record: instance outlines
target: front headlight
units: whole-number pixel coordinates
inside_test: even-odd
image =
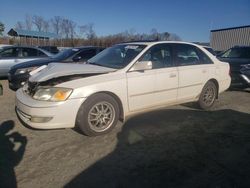
[[[36,69],[38,67],[28,67],[30,68],[26,68],[18,69],[16,70],[15,75],[28,73]]]
[[[38,88],[33,96],[33,98],[37,100],[48,101],[54,101],[52,102],[60,101],[64,101],[69,97],[73,90],[68,88],[62,88],[53,87],[49,88]]]

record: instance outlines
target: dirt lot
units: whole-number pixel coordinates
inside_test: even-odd
[[[4,96],[0,97],[0,187],[85,187],[250,187],[250,91],[228,91],[222,94],[213,111],[208,112],[196,110],[192,104],[172,107],[138,116],[131,119],[124,125],[119,125],[109,134],[97,137],[86,137],[73,130],[69,129],[42,131],[25,128],[18,120],[14,111],[14,92],[10,91],[5,80],[0,80],[4,87]]]

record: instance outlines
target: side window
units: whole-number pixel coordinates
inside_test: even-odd
[[[198,53],[196,47],[191,45],[185,44],[180,44],[176,45],[176,63],[180,66],[193,65],[200,64],[200,59],[198,55]]]
[[[22,48],[22,53],[21,57],[25,58],[32,57],[36,57],[38,55],[38,51],[36,49],[30,48]]]
[[[200,62],[202,64],[213,64],[213,62],[202,50],[198,49],[197,48],[198,54],[199,52]]]
[[[169,45],[164,44],[161,44],[154,46],[149,49],[141,58],[139,61],[152,61],[153,69],[155,69],[167,67],[171,67],[172,65],[171,48]]]
[[[0,52],[0,57],[3,58],[13,58],[17,57],[18,52],[17,49],[18,48],[10,48],[6,49]]]
[[[76,59],[79,61],[85,61],[91,58],[96,55],[96,50],[95,49],[91,49],[89,50],[85,50],[79,53],[73,57],[73,60]]]

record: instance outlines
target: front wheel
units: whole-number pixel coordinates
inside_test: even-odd
[[[207,82],[203,88],[201,93],[199,99],[198,103],[201,109],[208,110],[212,107],[216,99],[217,94],[218,90],[215,84],[213,84],[215,83],[210,81],[208,82]]]
[[[104,134],[112,130],[118,122],[119,116],[119,108],[118,104],[115,99],[111,96],[107,94],[103,93],[99,93],[89,97],[82,105],[79,110],[77,115],[76,124],[81,130],[83,133],[89,136],[95,136],[99,135]]]

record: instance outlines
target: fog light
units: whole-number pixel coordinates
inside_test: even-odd
[[[31,117],[30,121],[36,123],[44,123],[49,121],[54,117]]]
[[[25,83],[26,82],[21,82],[22,87]]]

